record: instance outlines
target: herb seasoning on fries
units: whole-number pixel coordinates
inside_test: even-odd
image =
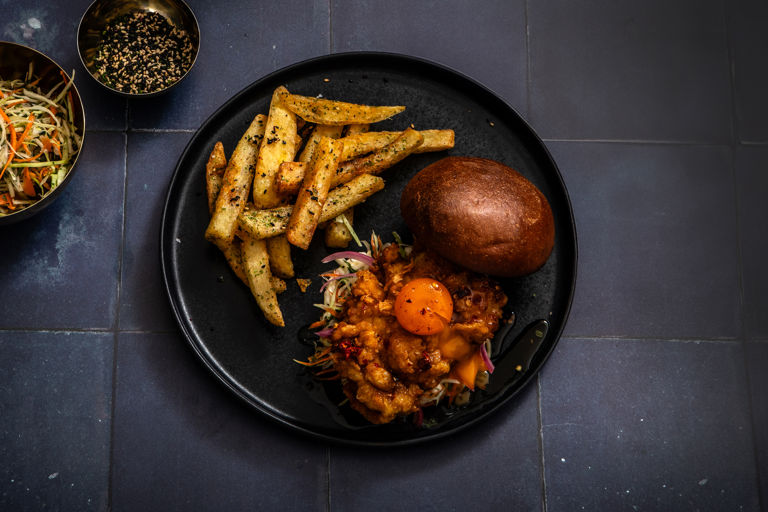
[[[307,250],[317,230],[326,230],[326,246],[343,248],[353,240],[360,244],[352,228],[352,209],[383,188],[384,181],[378,174],[392,167],[412,153],[440,151],[454,146],[454,130],[432,130],[418,131],[411,128],[395,132],[376,132],[370,125],[397,115],[404,110],[405,106],[371,106],[292,94],[282,85],[273,91],[268,112],[259,114],[238,143],[227,165],[221,142],[214,147],[205,172],[211,219],[204,236],[220,248],[233,271],[246,284],[269,322],[279,326],[285,326],[276,295],[286,288],[283,279],[295,278],[290,253],[291,247]],[[297,283],[303,292],[309,284],[306,279],[296,278]],[[259,129],[259,137],[254,137],[254,125]]]

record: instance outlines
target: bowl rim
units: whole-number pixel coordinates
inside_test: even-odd
[[[190,74],[196,63],[202,44],[202,36],[199,23],[193,9],[189,5],[185,0],[171,0],[184,6],[190,12],[197,34],[197,42],[193,59],[186,71],[176,82],[162,89],[146,93],[129,93],[115,89],[100,81],[90,70],[86,64],[84,59],[80,41],[80,35],[84,20],[95,5],[105,0],[93,0],[81,15],[76,32],[76,44],[78,57],[87,75],[97,82],[100,86],[113,93],[126,98],[145,98],[154,97],[164,93],[170,90],[179,84]]]
[[[86,114],[82,96],[80,93],[74,80],[75,75],[75,71],[70,75],[58,62],[43,52],[32,47],[24,44],[12,41],[0,40],[0,46],[9,46],[32,52],[36,54],[53,65],[69,79],[73,81],[71,89],[77,97],[79,105],[79,114],[82,119],[82,127],[80,147],[65,177],[59,185],[39,200],[20,210],[0,217],[0,226],[15,223],[30,217],[38,213],[53,202],[61,192],[70,182],[75,171],[85,143],[86,137]]]

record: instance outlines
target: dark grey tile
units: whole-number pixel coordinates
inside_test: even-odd
[[[327,450],[324,445],[284,431],[269,423],[235,398],[194,358],[192,350],[177,334],[124,334],[119,336],[113,443],[112,509],[116,511],[257,510],[324,510],[327,499]]]
[[[432,60],[455,69],[482,83],[498,94],[525,116],[527,110],[526,99],[527,89],[526,14],[524,0],[483,2],[481,9],[476,3],[453,0],[440,2],[412,2],[400,0],[396,2],[382,2],[368,1],[356,2],[334,1],[331,6],[333,33],[332,50],[336,52],[357,51],[385,51],[406,54]],[[486,59],[491,54],[494,65],[488,67]]]
[[[34,332],[0,331],[0,351],[3,355],[0,364],[0,492],[0,510],[105,510],[107,505],[112,377],[113,335],[104,333]]]
[[[545,138],[697,141],[718,143],[731,142],[731,93],[728,55],[722,2],[689,0],[670,3],[663,0],[652,0],[640,3],[624,0],[613,2],[571,2],[567,0],[557,0],[546,2],[529,2],[531,101],[529,117]]]
[[[336,511],[383,510],[476,510],[540,510],[542,506],[542,488],[538,430],[537,385],[535,379],[514,401],[471,430],[459,433],[446,439],[412,447],[387,449],[333,448],[331,462],[331,508]]]
[[[132,128],[173,129],[196,129],[223,103],[247,85],[280,68],[308,58],[329,53],[329,41],[328,4],[324,1],[317,2],[297,0],[275,2],[234,2],[225,7],[216,2],[193,0],[187,2],[194,11],[200,25],[201,37],[201,48],[194,68],[184,81],[166,94],[156,98],[129,101],[129,123]]]
[[[130,133],[128,137],[128,158],[127,162],[125,244],[123,255],[119,325],[122,330],[175,330],[176,328],[165,290],[161,271],[159,245],[162,214],[169,183],[178,159],[192,134],[186,133]]]
[[[750,385],[753,422],[753,430],[755,437],[755,455],[757,462],[760,481],[760,490],[762,502],[764,506],[768,497],[768,399],[765,394],[768,387],[768,339],[761,342],[749,342],[745,344],[746,359]]]
[[[768,96],[764,93],[768,88],[768,68],[765,64],[765,56],[768,51],[768,34],[765,30],[768,20],[768,3],[758,0],[740,0],[733,2],[727,2],[729,38],[731,45],[732,70],[735,94],[736,133],[741,141],[764,142],[768,141]]]
[[[735,167],[738,198],[738,208],[742,265],[742,282],[744,302],[745,334],[747,338],[757,338],[768,339],[768,269],[768,239],[766,235],[766,219],[768,219],[768,204],[765,199],[765,193],[768,189],[768,147],[748,146],[739,146],[735,153]]]
[[[733,510],[760,510],[749,411],[749,399],[742,344],[737,342],[689,342],[613,339],[564,339],[543,371],[541,391],[545,473],[548,511],[599,510],[691,510],[710,511]]]
[[[572,200],[579,241],[579,267],[574,303],[566,330],[569,334],[583,336],[624,336],[733,338],[740,335],[740,314],[734,189],[729,147],[560,142],[549,144],[563,174]]]
[[[66,2],[45,2],[3,3],[3,18],[0,22],[0,40],[10,41],[29,46],[49,56],[70,74],[75,71],[75,84],[83,101],[86,117],[86,126],[89,130],[124,129],[126,124],[126,104],[125,100],[100,87],[87,73],[78,56],[76,37],[80,18],[90,4],[90,0],[74,0]]]
[[[119,255],[122,233],[125,147],[124,136],[118,133],[94,132],[86,134],[84,147],[71,182],[52,205],[31,218],[0,229],[6,250],[0,251],[0,279],[10,300],[0,300],[0,327],[69,328],[108,328],[113,325],[116,307]]]

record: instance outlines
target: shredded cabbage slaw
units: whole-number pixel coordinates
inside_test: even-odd
[[[39,86],[40,78],[35,76],[32,63],[24,79],[4,80],[0,76],[0,216],[5,216],[19,211],[35,203],[59,186],[71,168],[82,142],[82,134],[78,134],[74,125],[74,106],[72,92],[74,70],[71,79],[61,72],[62,80],[50,90],[44,92]]]

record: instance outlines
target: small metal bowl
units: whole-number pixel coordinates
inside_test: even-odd
[[[55,62],[45,55],[29,47],[17,43],[0,41],[0,76],[3,80],[24,79],[29,69],[30,63],[34,65],[34,74],[40,78],[39,87],[43,90],[51,89],[62,80],[62,72],[69,80],[71,76]],[[0,226],[14,223],[32,216],[39,212],[52,203],[71,181],[80,155],[79,150],[67,174],[60,184],[36,202],[24,208],[4,216],[0,216]],[[74,83],[71,88],[72,93],[74,118],[73,123],[77,132],[82,136],[81,149],[85,138],[85,113],[79,93]]]
[[[200,41],[200,34],[198,22],[193,12],[183,0],[95,0],[85,12],[80,21],[77,33],[78,54],[83,65],[91,76],[104,88],[125,97],[134,98],[153,97],[168,91],[177,85],[187,76],[194,65],[199,51]],[[188,67],[177,81],[164,88],[144,93],[132,93],[119,90],[106,84],[99,79],[100,74],[95,63],[95,59],[102,41],[102,34],[109,24],[120,17],[136,11],[144,11],[155,12],[163,16],[175,27],[186,32],[190,39],[192,47],[192,58]]]

